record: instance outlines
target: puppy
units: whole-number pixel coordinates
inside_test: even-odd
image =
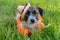
[[[30,6],[32,7],[29,7],[27,11],[26,11],[24,16],[22,20],[20,16],[20,18],[23,25],[23,26],[25,32],[25,29],[29,30],[29,32],[28,36],[30,36],[30,32],[31,34],[30,30],[38,30],[39,27],[42,28],[43,28],[44,25],[42,21],[44,21],[42,19],[43,9],[35,6]],[[20,13],[21,11],[22,10],[24,6],[18,6],[18,8],[17,8]],[[39,22],[39,26],[38,28],[35,24],[36,23]],[[24,30],[20,31],[21,32]],[[39,16],[39,17],[38,18],[38,16]]]

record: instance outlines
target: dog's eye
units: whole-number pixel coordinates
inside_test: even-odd
[[[26,14],[29,14],[31,12],[27,11]]]
[[[37,13],[34,9],[33,13],[37,14]]]
[[[28,10],[25,15],[27,18],[29,16],[30,12]]]
[[[26,13],[26,15],[27,17],[30,13],[28,10]]]

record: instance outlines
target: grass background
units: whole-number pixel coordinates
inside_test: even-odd
[[[25,36],[18,33],[16,26],[16,20],[15,19],[17,10],[16,9],[18,5],[23,5],[27,3],[28,2],[30,2],[32,6],[38,6],[42,8],[44,10],[43,15],[43,19],[45,23],[46,24],[50,23],[51,24],[50,27],[49,27],[45,29],[43,30],[45,31],[39,31],[41,32],[37,35],[34,34],[34,32],[31,36],[31,40],[60,40],[60,0],[0,0],[0,40],[26,40],[26,37]]]

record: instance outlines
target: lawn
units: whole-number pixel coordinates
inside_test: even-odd
[[[50,23],[51,25],[47,28],[43,30],[45,31],[39,31],[41,32],[37,35],[36,35],[33,33],[32,32],[31,39],[32,40],[60,40],[60,0],[0,0],[0,40],[26,40],[26,39],[25,35],[18,34],[20,33],[17,31],[16,23],[16,19],[15,19],[17,12],[17,6],[19,5],[23,5],[28,2],[30,2],[31,6],[38,6],[42,8],[44,12],[43,13],[43,19],[46,25]]]

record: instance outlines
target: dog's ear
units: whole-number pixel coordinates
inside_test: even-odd
[[[22,10],[24,6],[18,6],[17,9],[20,13],[21,11]]]
[[[43,9],[39,7],[37,7],[39,12],[42,17],[43,14]]]

